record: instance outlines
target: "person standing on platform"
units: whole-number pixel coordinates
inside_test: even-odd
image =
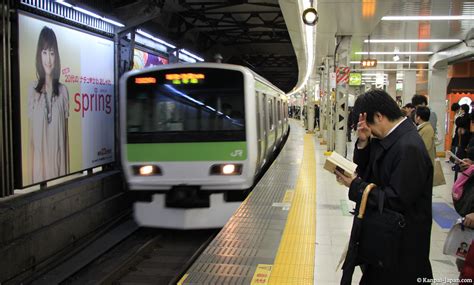
[[[432,218],[432,200],[433,166],[430,158],[421,138],[412,122],[402,115],[401,111],[396,102],[384,90],[371,90],[357,98],[354,108],[354,113],[359,116],[357,132],[358,137],[354,151],[354,161],[358,166],[357,171],[358,177],[354,178],[348,177],[336,171],[337,180],[348,187],[349,199],[360,205],[363,191],[369,183],[374,183],[378,186],[370,192],[367,206],[376,209],[381,197],[384,203],[384,207],[403,214],[406,224],[403,229],[398,252],[398,266],[386,268],[370,264],[361,264],[363,274],[360,283],[364,285],[381,284],[417,284],[419,278],[432,278],[432,271],[429,259]]]
[[[316,103],[315,105],[314,111],[315,113],[315,121],[314,128],[319,130],[320,113],[320,109],[318,105]]]
[[[433,164],[434,166],[434,161],[436,153],[435,146],[435,139],[434,130],[429,122],[430,114],[430,110],[426,107],[420,106],[416,109],[415,120],[417,127],[418,131],[424,143]]]
[[[422,95],[415,94],[412,98],[412,105],[416,108],[420,106],[427,107],[428,104],[427,97]],[[430,111],[430,122],[435,132],[435,137],[437,134],[437,116],[435,112]],[[415,123],[415,112],[412,112],[412,119]]]

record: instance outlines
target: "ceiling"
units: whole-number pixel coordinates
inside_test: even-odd
[[[302,77],[303,72],[306,68],[306,58],[301,38],[302,26],[297,2],[309,0],[135,0],[68,0],[68,2],[115,18],[129,26],[135,26],[194,53],[211,62],[217,53],[222,54],[223,62],[244,65],[259,73],[284,91],[290,91]],[[382,16],[425,15],[474,15],[474,1],[460,0],[314,0],[319,14],[319,21],[316,27],[316,65],[321,64],[326,56],[334,55],[336,36],[351,36],[350,59],[358,62],[362,58],[354,52],[368,51],[368,45],[364,41],[370,35],[372,39],[402,39],[439,38],[470,39],[474,38],[474,20],[452,21],[381,21]],[[427,51],[438,52],[453,46],[453,43],[394,44],[390,43],[378,44],[372,43],[370,50],[392,52],[396,47],[401,51]],[[427,68],[427,64],[412,66],[397,64],[379,64],[377,68]],[[427,61],[429,55],[401,56],[401,61]],[[392,61],[393,55],[372,55],[380,61]],[[360,65],[352,65],[354,69]]]
[[[370,35],[372,39],[421,39],[426,38],[457,39],[466,40],[474,37],[474,20],[450,21],[381,21],[382,16],[457,15],[474,15],[474,1],[454,0],[318,0],[317,6],[320,18],[317,30],[317,63],[320,64],[325,56],[334,54],[335,45],[335,36],[351,36],[351,60],[361,60],[361,55],[355,55],[355,52],[368,51],[368,46],[364,41]],[[396,47],[401,51],[425,51],[438,52],[457,44],[455,43],[385,43],[381,44],[371,43],[370,51],[378,51],[393,52]],[[428,61],[428,55],[415,55],[407,56],[401,55],[400,61]],[[373,55],[380,61],[393,61],[393,55]],[[386,64],[381,68],[397,68],[397,64]],[[427,65],[416,66],[427,68]],[[407,68],[408,64],[402,67]]]
[[[284,91],[289,91],[295,86],[298,78],[298,65],[282,12],[277,0],[232,0],[228,1],[218,0],[139,0],[135,1],[115,0],[84,0],[80,1],[68,0],[69,3],[92,9],[115,17],[129,26],[139,25],[137,27],[172,43],[180,48],[184,48],[202,57],[207,61],[213,61],[215,56],[218,52],[223,58],[223,62],[247,66],[267,79]]]

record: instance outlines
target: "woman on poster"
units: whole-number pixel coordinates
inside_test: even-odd
[[[69,174],[68,118],[69,116],[69,97],[67,87],[59,82],[61,69],[60,64],[60,59],[57,40],[54,32],[51,28],[44,26],[40,32],[37,46],[35,63],[37,79],[29,88],[28,110],[29,120],[29,151],[32,183],[36,183],[62,176]]]

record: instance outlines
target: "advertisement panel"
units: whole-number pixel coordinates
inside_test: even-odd
[[[168,64],[168,59],[137,49],[134,49],[133,70],[160,65],[164,64]]]
[[[21,169],[16,171],[21,171],[21,183],[17,183],[17,187],[23,187],[49,180],[86,169],[114,162],[114,46],[112,41],[70,28],[23,14],[19,14],[18,22],[19,48],[19,99],[21,138],[19,145],[21,149]]]

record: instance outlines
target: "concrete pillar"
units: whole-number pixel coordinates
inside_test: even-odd
[[[402,104],[404,105],[408,103],[411,103],[411,99],[416,93],[416,71],[404,71],[403,85],[403,89]]]
[[[388,82],[387,91],[393,99],[396,99],[396,71],[391,71],[389,72],[388,73]]]
[[[428,78],[428,90],[429,102],[428,106],[430,107],[431,111],[436,113],[437,117],[437,136],[441,143],[437,147],[437,152],[444,152],[445,138],[446,131],[445,127],[445,123],[447,119],[446,108],[446,101],[448,78],[448,71],[447,67],[442,69],[436,69],[429,71]]]

